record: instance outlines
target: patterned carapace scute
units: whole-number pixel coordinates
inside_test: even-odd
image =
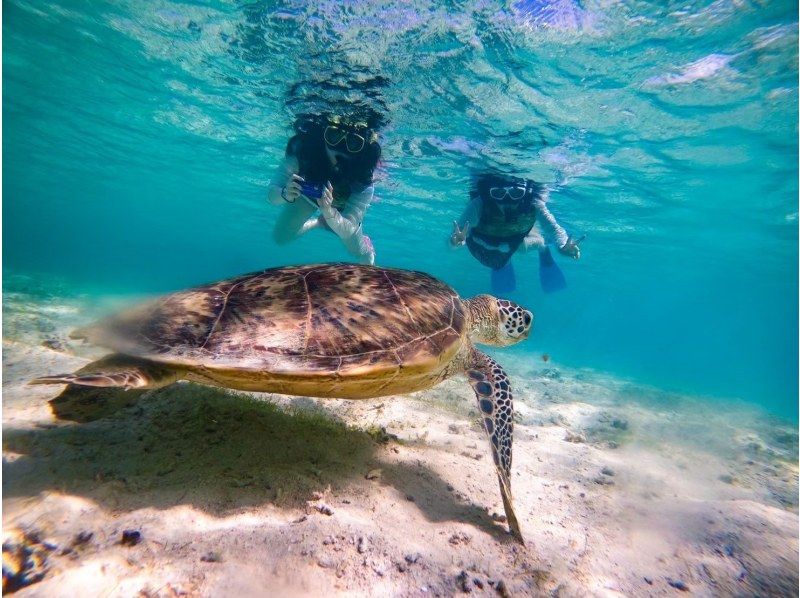
[[[464,308],[454,289],[424,273],[347,264],[330,264],[271,269],[165,296],[78,332],[77,336],[117,351],[162,361],[193,365],[301,372],[342,371],[387,364],[398,365],[424,364],[441,358],[462,341],[466,322]]]

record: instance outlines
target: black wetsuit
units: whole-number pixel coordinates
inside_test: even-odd
[[[517,201],[509,200],[499,202],[489,197],[480,197],[481,203],[480,215],[477,224],[469,229],[466,244],[473,256],[485,266],[497,270],[506,265],[535,224],[537,212],[535,199],[537,195],[526,194],[523,198]]]

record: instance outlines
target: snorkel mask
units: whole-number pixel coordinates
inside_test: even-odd
[[[335,116],[330,118],[328,123],[323,132],[324,140],[329,149],[343,154],[346,152],[352,154],[360,153],[369,144],[377,142],[377,133],[373,130],[365,122],[355,122],[355,123],[344,121],[341,117]]]
[[[487,195],[493,200],[499,203],[510,202],[517,202],[521,200],[532,190],[529,182],[523,179],[509,178],[508,179],[495,181],[493,185],[489,186],[486,190]]]

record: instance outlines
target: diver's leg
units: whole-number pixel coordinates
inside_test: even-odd
[[[298,234],[298,235],[302,235],[313,229],[325,229],[325,222],[323,216],[312,216],[313,217],[308,218],[302,226]]]
[[[523,246],[526,251],[533,249],[537,249],[540,251],[544,250],[546,247],[545,241],[537,226],[534,226],[527,234],[523,241]]]
[[[280,245],[284,245],[296,239],[303,232],[303,225],[316,210],[307,202],[300,198],[294,203],[285,205],[275,223],[273,234],[274,241]]]

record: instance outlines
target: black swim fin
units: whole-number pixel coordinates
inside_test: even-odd
[[[548,246],[539,251],[539,277],[542,290],[546,293],[556,292],[565,289],[567,285],[564,275],[553,258]]]

